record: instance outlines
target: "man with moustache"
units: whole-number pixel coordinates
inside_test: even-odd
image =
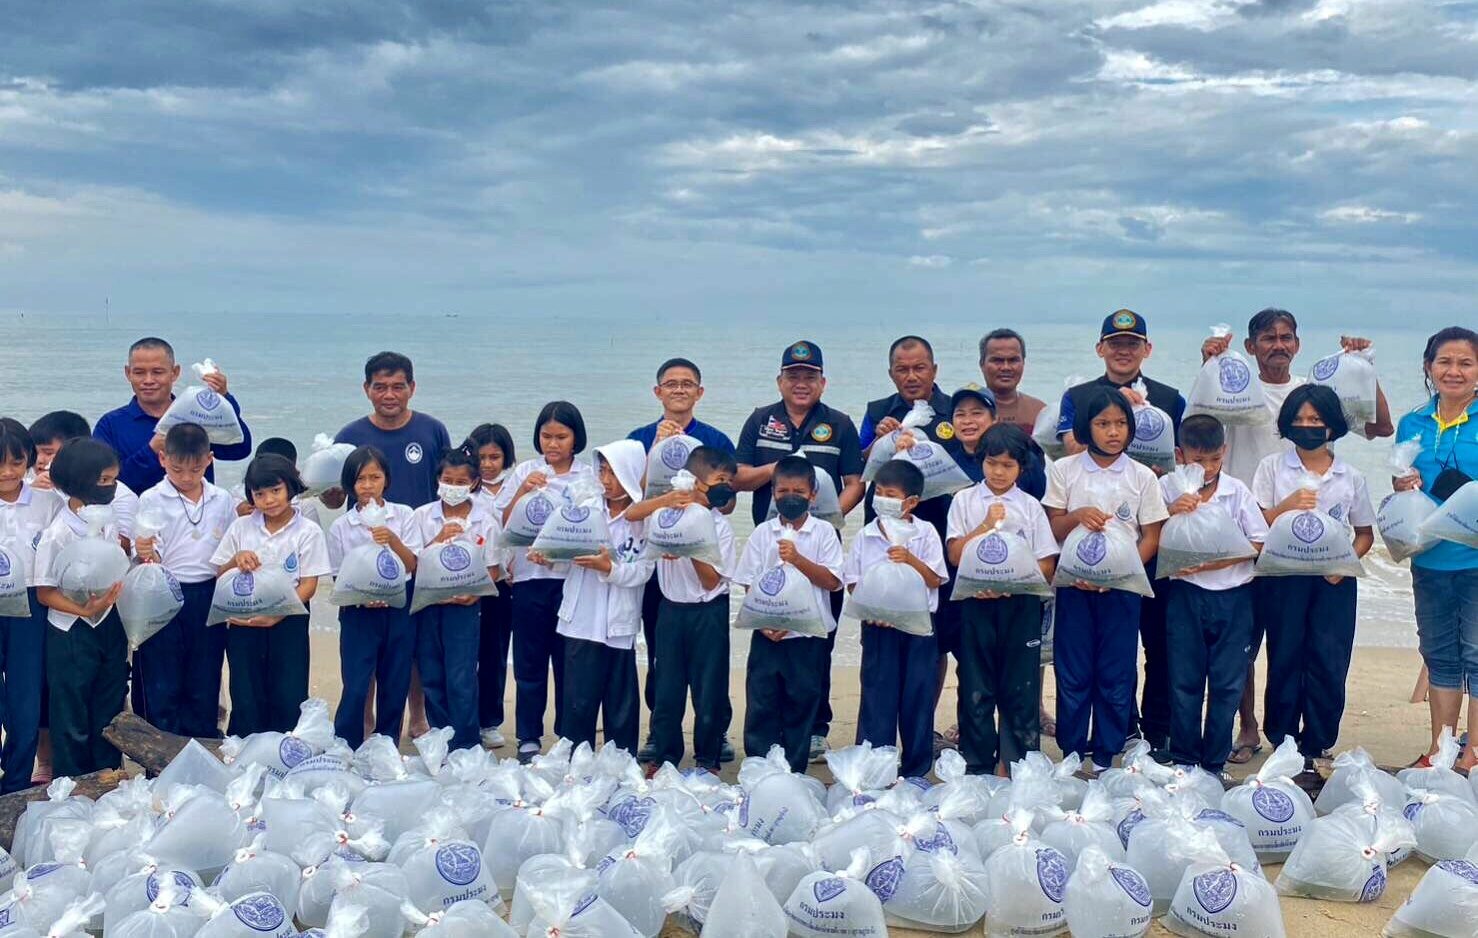
[[[988,333],[979,341],[979,366],[986,386],[994,397],[996,420],[1015,424],[1031,436],[1038,416],[1045,406],[1045,402],[1018,391],[1019,385],[1024,375],[1025,359],[1025,339],[1013,329],[999,328]]]

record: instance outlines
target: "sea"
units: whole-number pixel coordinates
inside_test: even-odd
[[[1021,332],[1028,348],[1023,390],[1044,400],[1058,396],[1070,376],[1093,377],[1103,371],[1094,351],[1099,315],[1058,322],[1024,321],[989,314],[969,321],[931,321],[927,312],[902,312],[894,319],[839,321],[835,314],[809,322],[755,315],[742,320],[705,318],[700,299],[685,314],[546,316],[529,313],[326,316],[310,314],[197,315],[128,313],[70,314],[0,313],[6,339],[0,376],[0,413],[27,423],[50,409],[73,409],[93,420],[131,396],[123,371],[128,345],[144,335],[159,335],[172,343],[188,384],[191,363],[211,357],[226,374],[255,437],[287,436],[305,457],[315,439],[370,411],[362,390],[364,360],[383,349],[403,352],[416,363],[416,391],[412,407],[443,420],[456,440],[481,421],[501,422],[511,430],[520,458],[532,457],[532,422],[547,400],[572,400],[585,417],[591,448],[661,416],[652,389],[657,365],[673,356],[691,358],[702,368],[705,393],[696,413],[735,438],[751,409],[779,399],[775,382],[782,350],[799,339],[811,340],[823,349],[827,382],[823,400],[860,421],[867,401],[893,392],[887,373],[887,346],[902,333],[921,334],[933,344],[943,390],[982,379],[977,363],[979,336],[1002,325]],[[1427,329],[1344,329],[1337,323],[1302,323],[1297,373],[1338,348],[1339,335],[1354,332],[1372,339],[1381,382],[1396,417],[1425,401],[1420,358]],[[1393,562],[1378,538],[1359,586],[1358,644],[1370,646],[1416,647],[1409,568]],[[1199,347],[1214,322],[1181,315],[1174,325],[1149,313],[1153,351],[1144,373],[1187,391],[1200,364]],[[1368,441],[1351,436],[1335,445],[1340,454],[1366,474],[1374,503],[1390,492],[1389,440]],[[860,659],[855,626],[838,637],[838,660],[853,663]],[[748,495],[743,493],[732,520],[740,541],[751,530]],[[318,599],[313,607],[315,628],[336,629],[333,607]],[[228,487],[239,481],[246,463],[220,463],[217,482]],[[848,519],[848,540],[861,525],[860,510]]]

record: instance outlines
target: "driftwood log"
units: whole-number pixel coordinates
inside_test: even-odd
[[[46,786],[34,786],[25,790],[0,796],[0,845],[9,850],[12,846],[16,825],[28,805],[33,802],[47,800]],[[129,773],[123,770],[104,770],[74,778],[77,786],[72,794],[95,799],[112,790],[129,777]]]
[[[149,778],[157,776],[189,742],[191,738],[162,731],[131,712],[124,712],[117,715],[103,731],[104,738],[115,746],[126,758],[139,766]],[[219,753],[220,739],[196,739],[199,743],[213,753]]]

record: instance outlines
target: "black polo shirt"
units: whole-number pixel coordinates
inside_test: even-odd
[[[864,466],[857,429],[849,416],[818,401],[799,427],[792,423],[782,400],[755,410],[746,421],[740,433],[735,455],[738,464],[759,467],[775,463],[787,455],[802,454],[813,464],[827,471],[832,476],[839,494],[843,485],[843,477],[860,475]],[[771,500],[771,485],[767,483],[753,493],[752,515],[756,526],[765,521]]]
[[[1180,425],[1187,404],[1178,390],[1173,387],[1142,375],[1138,376],[1127,384],[1120,384],[1112,380],[1105,374],[1092,381],[1069,388],[1063,396],[1057,433],[1059,437],[1072,430],[1076,410],[1085,403],[1089,394],[1100,388],[1119,388],[1128,387],[1139,381],[1143,381],[1149,403],[1163,411],[1171,417],[1175,438],[1178,446]]]
[[[948,444],[954,440],[954,430],[950,421],[953,411],[952,398],[935,384],[932,389],[928,403],[935,413],[930,423],[914,432],[933,442]],[[887,397],[869,402],[862,425],[869,437],[863,444],[869,447],[874,441],[877,425],[888,416],[901,421],[913,408],[912,402],[905,401],[898,392]],[[943,541],[948,513],[953,495],[943,495],[920,503],[914,514],[916,518],[935,526]],[[875,518],[872,503],[873,486],[869,484],[864,501],[864,518],[868,523]]]

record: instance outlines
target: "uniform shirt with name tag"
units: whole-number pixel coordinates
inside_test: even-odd
[[[985,520],[992,505],[998,502],[1004,504],[1006,513],[1003,528],[1025,540],[1036,559],[1041,560],[1057,555],[1060,551],[1058,543],[1052,532],[1049,520],[1041,504],[1016,486],[997,496],[983,481],[956,494],[949,513],[947,528],[947,541],[970,536]]]
[[[818,401],[799,427],[792,423],[783,400],[754,411],[743,425],[735,455],[738,464],[756,467],[770,465],[789,455],[798,454],[830,474],[839,495],[846,476],[859,476],[864,468],[857,429],[849,416]],[[756,528],[765,522],[771,502],[772,485],[768,482],[753,492],[752,515]]]
[[[840,581],[843,575],[844,559],[840,538],[834,527],[808,514],[801,527],[790,529],[795,534],[795,545],[800,555],[832,572]],[[779,564],[778,541],[783,526],[779,518],[766,522],[755,529],[747,542],[733,581],[748,588],[766,572]],[[829,632],[835,630],[836,622],[831,610],[830,591],[813,584],[812,589],[816,603]],[[795,633],[788,633],[785,639],[811,637]]]
[[[875,519],[864,527],[854,540],[846,556],[841,577],[845,586],[860,583],[867,571],[878,564],[893,563],[888,556],[892,541],[889,534],[895,525],[911,527],[913,532],[904,546],[938,576],[947,581],[948,575],[942,544],[938,533],[930,523],[916,519],[911,522]],[[938,587],[929,587],[929,612],[936,612],[938,604]]]
[[[216,571],[211,561],[218,545],[236,518],[235,501],[226,490],[205,481],[199,502],[191,502],[166,478],[139,497],[139,513],[154,515],[163,525],[155,539],[155,548],[161,564],[181,583],[199,583],[215,579]]]
[[[0,541],[21,566],[28,586],[35,587],[35,551],[42,534],[63,507],[63,500],[55,491],[35,488],[24,482],[15,501],[0,500]]]
[[[363,520],[360,508],[356,506],[335,520],[327,535],[327,547],[333,575],[338,575],[345,556],[354,549],[365,544],[374,543],[371,529]],[[408,506],[386,501],[383,506],[387,514],[385,525],[412,552],[418,551],[424,546],[418,526],[414,523],[413,512]]]
[[[518,464],[505,482],[494,500],[495,515],[501,522],[505,510],[514,503],[519,489],[530,474],[537,471],[546,477],[546,493],[559,504],[573,504],[566,491],[572,483],[583,479],[599,483],[591,465],[575,460],[568,471],[558,475],[541,456]],[[542,579],[563,579],[567,574],[570,564],[561,562],[548,566],[533,563],[527,559],[527,548],[516,548],[509,552],[509,566],[513,583]]]
[[[265,515],[258,510],[249,515],[238,517],[232,524],[211,558],[212,565],[219,570],[242,551],[254,552],[264,567],[280,569],[297,584],[301,579],[328,576],[334,571],[327,550],[326,538],[321,526],[295,511],[290,521],[274,533],[267,530]]]
[[[733,530],[726,517],[719,510],[710,508],[717,535],[721,559],[721,564],[715,567],[721,580],[711,589],[704,589],[693,563],[689,558],[663,559],[657,560],[657,574],[659,587],[663,596],[675,603],[694,604],[709,601],[728,592],[730,580],[735,569],[736,548]]]
[[[1231,516],[1247,539],[1260,545],[1266,537],[1268,526],[1252,492],[1243,482],[1229,475],[1223,470],[1218,479],[1215,491],[1208,503],[1221,506]],[[1254,560],[1247,560],[1230,566],[1209,571],[1204,571],[1176,578],[1211,591],[1221,591],[1235,588],[1251,581],[1254,575]],[[1159,480],[1167,506],[1173,501],[1169,476]]]
[[[1353,528],[1374,525],[1375,516],[1364,476],[1336,454],[1330,467],[1320,479],[1316,500],[1318,509]],[[1295,449],[1271,454],[1260,463],[1254,476],[1252,491],[1259,505],[1266,510],[1271,510],[1299,489],[1307,472]]]
[[[641,608],[645,586],[652,576],[657,561],[641,559],[645,546],[644,523],[628,521],[624,512],[613,516],[607,508],[607,521],[613,545],[610,554],[613,569],[607,574],[571,564],[564,586],[558,617],[557,633],[565,637],[598,643],[624,650],[634,648],[635,637],[641,630]]]
[[[1054,462],[1049,472],[1047,492],[1041,503],[1046,508],[1062,509],[1070,513],[1086,507],[1098,508],[1131,527],[1138,537],[1140,526],[1165,521],[1168,516],[1157,478],[1149,468],[1121,453],[1107,468],[1099,466],[1088,451]]]
[[[36,548],[35,567],[36,587],[60,587],[61,570],[58,561],[64,549],[70,544],[87,536],[88,524],[68,506],[63,506],[41,536]],[[53,609],[48,609],[48,623],[64,632],[69,631],[80,617]],[[102,536],[109,544],[118,545],[119,531],[115,520],[103,527]],[[112,610],[111,606],[100,614],[96,620],[88,620],[87,624],[94,627],[101,624]]]

